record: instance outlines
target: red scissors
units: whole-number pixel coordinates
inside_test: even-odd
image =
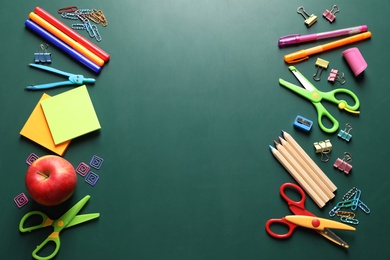
[[[290,209],[295,215],[286,216],[280,219],[271,219],[266,222],[266,229],[267,233],[273,237],[281,239],[287,238],[291,236],[294,232],[295,228],[299,226],[309,228],[315,230],[319,234],[323,236],[333,242],[345,248],[349,247],[347,243],[345,242],[330,230],[330,228],[336,229],[347,230],[356,230],[355,228],[345,224],[327,219],[317,217],[312,213],[306,210],[304,205],[306,198],[304,191],[297,185],[292,183],[284,183],[280,188],[280,193],[283,199],[286,200]],[[287,188],[292,188],[296,190],[300,193],[301,197],[300,201],[295,201],[291,199],[286,195],[285,190]],[[276,233],[271,230],[271,225],[278,224],[284,225],[288,227],[288,231],[284,234],[280,234]]]

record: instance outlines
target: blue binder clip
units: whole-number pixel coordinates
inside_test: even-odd
[[[347,127],[343,130],[340,130],[338,134],[338,138],[339,137],[347,141],[348,143],[352,137],[353,136],[349,133],[352,131],[352,127],[351,124],[347,123],[346,126]]]
[[[298,115],[295,120],[294,123],[294,127],[295,127],[306,132],[308,132],[310,131],[313,124],[314,123],[310,120]]]
[[[51,53],[49,53],[48,54],[47,49],[49,46],[48,44],[40,44],[39,47],[39,51],[38,53],[34,53],[34,62],[37,63],[50,63],[52,62],[51,57]]]

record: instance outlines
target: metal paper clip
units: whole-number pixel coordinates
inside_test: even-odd
[[[303,6],[299,6],[297,10],[297,13],[301,14],[304,18],[305,19],[304,22],[308,27],[312,26],[318,19],[314,14],[310,15],[306,12]]]
[[[354,212],[346,211],[339,211],[341,210],[337,211],[336,215],[340,217],[353,218],[355,217],[355,213]]]
[[[347,141],[348,143],[352,137],[353,136],[349,133],[352,131],[352,127],[351,124],[347,123],[345,128],[344,130],[340,130],[338,134],[338,138],[339,137]]]
[[[71,27],[72,29],[77,30],[86,30],[86,28],[85,24],[72,24]]]
[[[371,213],[370,212],[370,210],[366,204],[365,204],[361,201],[359,201],[358,206],[361,210],[367,214]]]
[[[316,72],[313,76],[313,79],[317,81],[319,81],[323,70],[328,68],[329,62],[325,60],[318,58],[317,59],[315,65],[317,68]]]
[[[58,10],[58,14],[67,13],[71,13],[76,11],[77,9],[78,11],[78,7],[76,6],[67,6],[69,7],[59,8]]]
[[[352,161],[352,157],[350,153],[346,152],[345,151],[343,159],[337,158],[333,166],[341,171],[342,171],[346,174],[350,174],[349,173],[352,168],[352,165],[351,165],[348,163]]]
[[[340,207],[336,206],[330,210],[329,214],[331,217],[335,216],[340,209]]]
[[[323,15],[328,21],[332,23],[336,17],[335,14],[340,11],[339,7],[337,5],[333,5],[331,10],[330,11],[326,9],[324,13],[323,14]]]
[[[359,220],[356,220],[358,219],[343,216],[339,218],[341,219],[340,220],[345,223],[354,224],[356,225],[359,224]]]
[[[50,63],[52,62],[51,57],[51,53],[48,53],[47,50],[49,46],[50,45],[46,44],[43,43],[39,45],[39,51],[38,53],[34,53],[34,62],[37,63]]]
[[[94,15],[95,15],[97,19],[99,19],[102,25],[102,26],[106,27],[108,24],[107,20],[105,16],[101,10],[99,10],[93,9]]]
[[[92,25],[91,27],[94,34],[95,39],[99,42],[103,39],[102,38],[100,34],[96,25]]]
[[[340,82],[340,84],[344,84],[346,81],[344,75],[344,73],[342,72],[339,74],[338,70],[334,69],[331,69],[330,76],[329,74],[328,81],[334,83],[336,81]]]
[[[343,197],[343,200],[348,200],[352,198],[352,196],[353,198],[355,194],[358,189],[355,187],[351,188]]]

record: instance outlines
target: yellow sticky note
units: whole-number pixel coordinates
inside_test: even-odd
[[[69,145],[70,141],[67,141],[57,145],[56,146],[53,139],[43,111],[41,107],[41,102],[52,97],[44,93],[28,119],[20,132],[21,135],[52,151],[61,156],[62,156]]]
[[[66,141],[70,140],[85,134],[101,129],[101,127],[88,92],[86,86],[84,85],[52,97],[41,102],[41,104],[46,120],[48,124],[55,144],[59,144]]]

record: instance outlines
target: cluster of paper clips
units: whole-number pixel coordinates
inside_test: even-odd
[[[91,38],[95,38],[98,42],[102,40],[102,38],[96,25],[96,24],[100,24],[105,28],[108,24],[107,19],[101,10],[94,9],[80,9],[76,6],[71,6],[67,7],[58,9],[58,13],[65,19],[79,20],[83,23],[76,23],[71,25],[71,28],[75,30],[86,30]],[[91,21],[94,23],[92,25]]]
[[[337,216],[341,218],[339,219],[343,222],[356,225],[359,224],[359,220],[355,218],[355,212],[359,207],[364,213],[369,214],[370,210],[366,204],[364,204],[360,198],[361,194],[361,190],[360,190],[355,187],[354,187],[348,191],[343,197],[343,200],[337,203],[335,207],[328,213],[332,217]],[[352,211],[341,210],[345,208],[350,208]]]
[[[313,25],[313,24],[317,22],[318,18],[317,16],[313,14],[309,15],[306,11],[303,6],[299,6],[296,12],[303,16],[304,20],[305,18],[304,23],[309,27]],[[331,9],[331,10],[326,9],[323,13],[323,17],[332,23],[335,19],[336,18],[335,14],[339,12],[340,10],[338,6],[337,5],[333,5]]]

